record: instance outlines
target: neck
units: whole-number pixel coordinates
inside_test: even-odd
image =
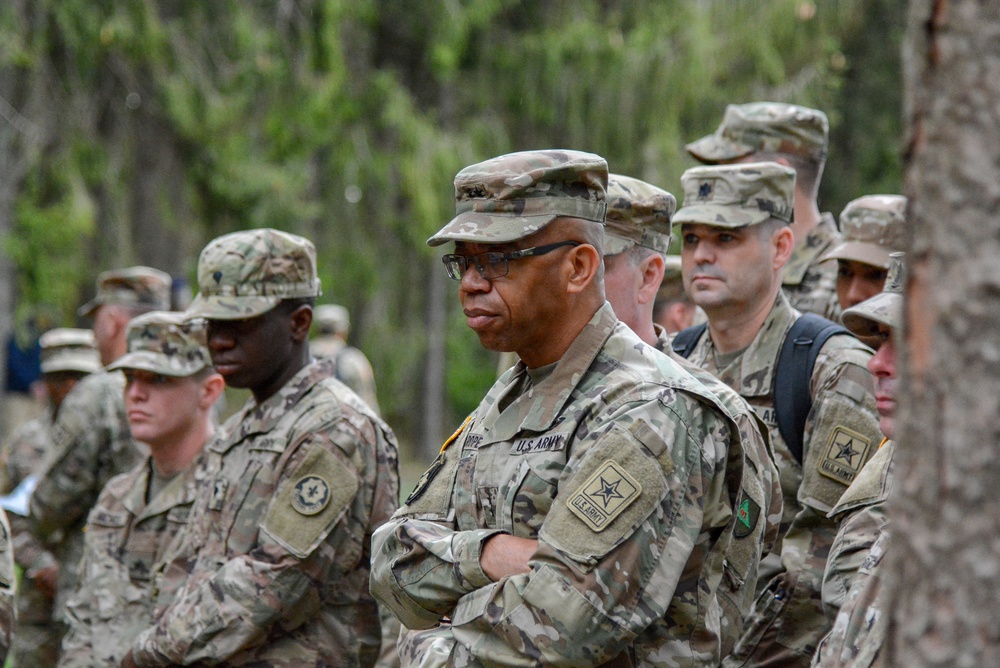
[[[308,345],[300,347],[292,357],[287,365],[283,366],[280,373],[262,383],[258,387],[250,388],[255,400],[259,404],[263,403],[277,392],[300,371],[308,365],[311,360]]]
[[[564,311],[565,319],[553,321],[562,323],[559,327],[554,327],[542,346],[534,346],[530,349],[515,351],[530,370],[548,365],[559,361],[592,318],[603,302],[603,297],[600,303],[589,300],[569,300],[569,304],[573,307]]]
[[[817,202],[814,198],[806,194],[796,191],[793,204],[794,216],[794,222],[790,227],[795,238],[796,247],[800,247],[804,243],[806,238],[819,224],[821,217]]]
[[[774,305],[781,283],[777,283],[767,292],[767,298],[738,309],[718,309],[713,312],[707,310],[709,331],[713,343],[718,352],[725,354],[743,349],[751,344],[759,332]]]
[[[172,436],[164,442],[155,444],[149,442],[151,456],[156,470],[160,475],[167,476],[175,474],[187,469],[202,450],[204,446],[214,434],[215,429],[210,412],[205,412],[188,431],[178,437]]]

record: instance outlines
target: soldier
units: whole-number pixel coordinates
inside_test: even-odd
[[[726,665],[806,665],[828,626],[819,597],[826,554],[837,530],[834,523],[825,517],[874,451],[879,440],[871,378],[864,367],[871,352],[850,335],[831,336],[823,344],[804,384],[811,404],[799,432],[801,449],[795,452],[779,428],[774,388],[789,379],[776,380],[776,368],[783,342],[801,314],[790,306],[781,288],[781,269],[792,253],[794,241],[790,228],[794,171],[775,162],[692,168],[682,176],[685,204],[674,216],[674,224],[681,224],[684,287],[708,316],[708,325],[689,349],[688,359],[712,373],[743,396],[768,426],[785,496],[780,563],[769,557],[762,572],[773,575],[759,596],[745,634]]]
[[[867,365],[874,378],[880,428],[885,437],[880,449],[841,498],[830,516],[840,521],[840,527],[832,548],[823,584],[824,603],[829,603],[835,614],[833,628],[821,643],[813,660],[813,666],[832,668],[847,666],[862,668],[878,664],[880,650],[886,634],[884,607],[881,597],[880,567],[890,535],[886,513],[886,502],[891,493],[895,403],[896,372],[894,335],[902,321],[902,294],[905,278],[903,253],[892,253],[884,292],[844,311],[843,321],[849,329],[877,351]]]
[[[681,275],[681,257],[674,255],[667,255],[665,259],[664,275],[659,288],[656,294],[653,306],[653,321],[664,329],[666,333],[673,333],[691,326],[699,315],[699,310],[684,290]],[[700,321],[704,321],[702,315]]]
[[[881,293],[885,282],[890,252],[903,250],[907,228],[905,221],[907,198],[899,195],[867,195],[849,202],[839,217],[843,240],[819,260],[825,262],[836,259],[838,268],[836,288],[841,309],[846,309]]]
[[[27,523],[27,500],[38,481],[38,474],[50,449],[49,431],[63,401],[72,388],[84,377],[102,369],[91,330],[59,328],[44,333],[40,339],[42,380],[46,389],[49,414],[24,424],[14,432],[0,454],[3,482],[0,493],[9,495],[4,506],[9,515],[15,559],[23,574],[16,595],[18,626],[11,648],[11,665],[38,667],[54,666],[58,657],[59,635],[52,624],[53,600],[56,592],[59,568],[57,560],[47,547],[29,531]]]
[[[374,535],[372,591],[411,631],[401,645],[404,665],[601,665],[616,659],[623,665],[715,665],[726,650],[728,625],[739,625],[738,605],[768,529],[766,487],[743,448],[739,428],[730,412],[678,365],[646,345],[617,318],[605,302],[602,259],[607,181],[607,163],[596,155],[563,149],[509,154],[463,169],[456,178],[457,216],[427,242],[433,246],[455,241],[455,253],[443,256],[448,275],[459,282],[459,296],[467,322],[487,349],[517,352],[521,360],[496,383],[473,414],[447,442],[401,510]]]
[[[151,312],[130,320],[127,329],[128,352],[108,367],[108,371],[121,370],[126,378],[124,401],[132,435],[148,446],[151,454],[130,471],[109,480],[87,520],[79,587],[67,603],[68,628],[59,665],[68,668],[118,664],[140,631],[153,624],[152,568],[186,520],[195,492],[195,460],[215,431],[212,408],[225,387],[222,377],[211,368],[203,321],[185,325],[183,313]]]
[[[248,403],[228,421],[205,451],[207,478],[198,490],[186,525],[153,578],[158,607],[155,626],[142,631],[121,665],[164,666],[178,664],[317,666],[371,666],[379,650],[380,634],[375,602],[368,591],[370,533],[391,515],[399,501],[395,435],[358,396],[333,378],[333,366],[311,359],[308,338],[315,298],[320,294],[314,245],[305,238],[270,229],[258,229],[224,235],[207,244],[197,264],[200,290],[187,312],[188,317],[208,319],[208,346],[214,367],[231,387],[250,389]]]
[[[33,533],[49,544],[60,565],[58,589],[54,607],[54,622],[62,629],[66,599],[76,588],[77,567],[83,546],[83,527],[101,489],[111,477],[129,470],[139,461],[143,452],[131,438],[123,406],[124,377],[118,372],[97,372],[80,381],[67,396],[50,431],[52,449],[31,498],[29,522]],[[158,270],[140,266],[102,273],[97,279],[97,296],[79,310],[80,316],[93,316],[95,341],[102,363],[108,365],[126,352],[125,328],[130,319],[145,312],[169,308],[170,275]]]
[[[768,429],[742,397],[719,379],[674,353],[669,344],[668,331],[653,319],[653,307],[650,301],[665,272],[665,256],[671,240],[671,218],[677,205],[673,195],[648,183],[626,176],[610,174],[607,193],[608,202],[604,253],[606,297],[616,315],[646,343],[672,358],[712,391],[726,406],[737,420],[744,437],[744,449],[750,453],[754,465],[758,468],[769,498],[766,516],[775,529],[758,560],[770,551],[781,520],[782,499],[778,473],[765,435]],[[743,618],[749,615],[753,599],[753,589],[749,584],[743,589],[748,596],[740,602],[741,622],[727,628],[734,640],[740,636]],[[754,571],[752,579],[755,584],[758,575]]]
[[[757,102],[740,105],[728,105],[722,123],[716,132],[686,146],[689,153],[700,162],[711,165],[738,162],[774,161],[795,169],[794,214],[790,227],[795,243],[792,255],[784,268],[782,287],[792,307],[804,312],[811,312],[836,321],[840,312],[836,291],[836,269],[831,265],[821,264],[821,257],[841,240],[832,214],[819,212],[817,198],[828,147],[828,119],[822,111],[796,105],[770,102]]]
[[[349,314],[346,308],[339,305],[328,304],[317,307],[315,313],[318,335],[311,343],[312,354],[317,357],[330,358],[335,369],[335,377],[353,390],[364,399],[378,416],[379,411],[373,370],[369,361],[361,350],[347,345],[347,337],[350,330]]]

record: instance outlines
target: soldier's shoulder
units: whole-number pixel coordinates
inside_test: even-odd
[[[859,366],[866,368],[867,363],[873,354],[873,350],[853,336],[845,333],[831,336],[820,349],[816,364],[818,370],[826,367],[846,364]]]

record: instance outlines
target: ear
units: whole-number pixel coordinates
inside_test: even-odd
[[[795,241],[794,236],[789,226],[785,225],[778,229],[774,234],[771,241],[774,251],[772,263],[775,270],[780,269],[787,263],[790,258],[795,246]]]
[[[290,331],[293,341],[300,343],[308,340],[309,331],[311,327],[313,314],[310,306],[303,304],[289,315]]]
[[[582,244],[571,249],[563,266],[567,268],[566,283],[567,294],[577,294],[583,292],[594,280],[602,261],[601,256],[595,247],[589,244]]]
[[[217,401],[223,392],[225,385],[223,377],[216,373],[211,373],[202,381],[199,405],[202,409],[206,410],[212,407]]]
[[[638,303],[643,304],[650,303],[655,300],[656,294],[662,282],[665,269],[665,261],[663,256],[659,253],[652,253],[645,257],[639,267],[641,274],[642,282],[638,294]]]

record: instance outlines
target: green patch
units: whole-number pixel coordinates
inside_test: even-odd
[[[753,533],[759,520],[760,510],[760,506],[743,491],[741,493],[742,499],[737,508],[734,536],[738,538],[745,538]]]

